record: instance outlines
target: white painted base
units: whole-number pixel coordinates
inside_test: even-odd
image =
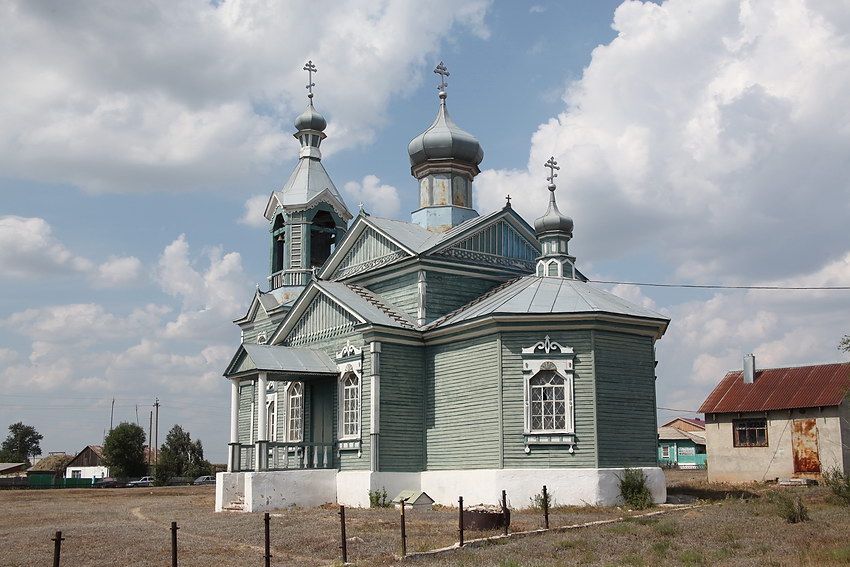
[[[483,504],[499,504],[501,497],[501,491],[505,489],[510,507],[521,508],[530,506],[534,496],[540,494],[544,485],[556,504],[567,505],[600,505],[605,506],[622,504],[619,491],[619,481],[624,469],[488,469],[486,470],[428,471],[422,473],[421,489],[441,505],[456,506],[460,495],[464,498],[464,505]],[[662,470],[657,467],[641,468],[646,474],[653,501],[658,504],[666,501],[666,481]]]
[[[619,481],[624,469],[487,469],[482,470],[430,471],[415,473],[318,470],[298,470],[252,473],[217,473],[215,511],[222,511],[231,501],[244,500],[243,511],[252,512],[298,506],[309,507],[334,502],[351,507],[369,507],[369,491],[386,490],[389,501],[403,490],[424,491],[439,505],[456,506],[460,495],[466,505],[500,503],[502,489],[506,491],[510,507],[528,508],[534,496],[540,494],[545,484],[556,505],[599,505],[606,506],[623,504],[619,492]],[[666,501],[666,481],[662,470],[657,467],[641,468],[646,474],[653,501],[658,504]]]

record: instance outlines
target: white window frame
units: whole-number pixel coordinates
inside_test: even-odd
[[[666,459],[670,459],[670,445],[664,445],[664,443],[661,447],[661,458]]]
[[[278,415],[279,411],[278,400],[278,396],[277,392],[272,392],[266,394],[267,430],[267,435],[266,439],[273,442],[277,442],[278,422]]]
[[[291,382],[286,389],[286,439],[288,443],[299,443],[303,442],[304,426],[304,386],[303,382]],[[297,428],[293,428],[293,409],[298,409],[298,418]],[[293,408],[293,399],[297,399],[297,408]]]
[[[351,449],[360,449],[359,443],[361,436],[363,378],[362,373],[362,348],[356,346],[347,341],[345,346],[335,355],[339,374],[338,385],[338,439],[341,443],[337,446],[340,450]],[[352,419],[350,408],[346,413],[346,396],[353,394],[352,400],[356,406]],[[346,386],[346,382],[350,379],[356,380],[356,386]]]
[[[526,443],[525,452],[530,453],[532,445],[568,445],[570,453],[574,453],[575,441],[574,372],[574,350],[570,347],[566,347],[554,341],[547,335],[543,340],[522,349],[524,402],[524,432]],[[563,380],[564,404],[564,427],[555,429],[532,428],[532,382],[541,372],[552,373]]]

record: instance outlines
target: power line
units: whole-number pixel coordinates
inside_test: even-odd
[[[656,287],[679,288],[716,289],[751,290],[789,290],[796,291],[800,290],[811,291],[821,291],[850,290],[850,286],[768,286],[764,285],[760,286],[739,286],[712,284],[667,284],[661,283],[639,282],[609,281],[603,280],[587,280],[592,283],[609,284],[643,286]]]

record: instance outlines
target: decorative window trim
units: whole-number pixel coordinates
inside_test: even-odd
[[[286,431],[285,438],[288,443],[299,443],[303,442],[304,425],[304,387],[302,382],[291,382],[286,389]],[[292,419],[293,419],[292,412],[293,409],[292,400],[297,397],[297,408],[299,412],[297,436],[293,434]]]
[[[547,335],[543,340],[522,349],[524,402],[524,424],[525,452],[531,453],[531,445],[568,445],[570,454],[574,453],[576,441],[575,436],[574,393],[574,350],[570,347],[566,347],[554,341]],[[552,372],[563,380],[564,396],[564,427],[557,429],[531,429],[532,409],[531,380],[541,372]]]
[[[670,459],[670,455],[671,453],[670,449],[670,445],[662,445],[661,448],[661,458],[666,459]]]
[[[264,330],[257,335],[257,341],[256,339],[257,344],[262,345],[263,345],[267,344],[268,338],[267,339],[267,334]]]
[[[267,439],[272,442],[276,442],[278,437],[278,421],[280,408],[278,402],[278,396],[277,392],[273,391],[266,394],[267,430]]]
[[[361,448],[362,395],[363,389],[362,366],[362,347],[357,347],[348,341],[335,356],[338,372],[338,451],[357,450],[359,457]],[[347,415],[345,402],[347,394],[353,396],[353,400],[356,404],[354,411],[355,417],[346,422]],[[352,379],[356,381],[356,386],[346,385]],[[347,426],[353,426],[355,430],[346,432]]]

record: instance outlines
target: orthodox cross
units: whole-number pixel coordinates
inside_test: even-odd
[[[546,162],[545,167],[550,168],[550,176],[546,178],[550,183],[551,186],[554,186],[554,180],[557,176],[554,170],[559,170],[560,168],[557,163],[554,159],[554,155]]]
[[[511,196],[509,195],[510,194],[506,195],[506,207],[511,207],[511,203],[510,205],[511,200]]]
[[[447,82],[445,80],[446,77],[451,76],[447,69],[447,68],[442,61],[434,68],[434,73],[441,75],[441,84],[437,87],[439,91],[444,91],[445,87],[447,86]]]
[[[313,99],[312,87],[316,85],[312,80],[312,73],[317,71],[316,67],[310,59],[303,68],[303,70],[308,71],[308,85],[304,88],[308,88],[308,98]]]

